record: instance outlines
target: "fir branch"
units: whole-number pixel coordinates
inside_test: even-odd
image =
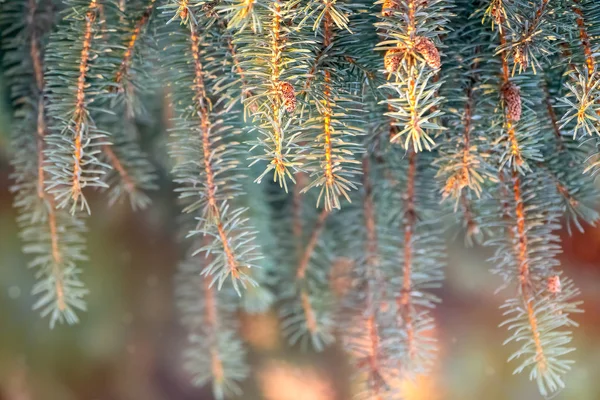
[[[507,301],[502,308],[506,310],[504,314],[510,317],[501,325],[506,325],[513,335],[504,343],[521,341],[521,347],[509,360],[525,357],[514,373],[522,372],[525,368],[530,368],[530,379],[535,380],[542,395],[549,395],[564,387],[562,376],[569,368],[571,362],[563,360],[562,356],[573,350],[564,346],[571,341],[571,332],[563,329],[574,325],[570,318],[569,313],[579,312],[578,307],[579,302],[573,301],[578,292],[572,286],[558,298],[552,295],[548,296],[546,281],[558,273],[553,269],[559,264],[554,258],[559,250],[556,244],[558,238],[551,233],[557,228],[558,209],[551,198],[544,196],[533,197],[529,195],[542,183],[540,175],[534,172],[527,177],[521,177],[517,171],[512,171],[511,182],[512,199],[507,199],[506,229],[507,243],[499,248],[494,259],[499,263],[495,270],[504,275],[506,282],[517,281],[517,297]],[[500,255],[510,249],[512,253]],[[566,310],[564,314],[556,309]],[[542,204],[546,206],[542,209],[538,206]]]
[[[507,91],[502,91],[502,100],[504,109],[505,117],[504,123],[508,138],[509,152],[508,150],[510,163],[513,167],[519,169],[524,167],[528,168],[524,162],[515,128],[515,115],[510,111],[511,107],[511,102],[504,93]],[[507,88],[511,87],[508,63],[504,55],[502,58],[502,88]],[[500,47],[502,48],[507,46],[507,42],[506,37],[503,31],[499,29]],[[521,107],[520,104],[515,107]],[[520,101],[520,94],[519,96],[519,103]]]
[[[310,259],[312,255],[320,235],[324,227],[325,221],[330,211],[324,210],[320,212],[317,220],[310,236],[308,242],[305,247],[297,267],[296,272],[296,279],[301,280],[305,279],[306,273],[309,263]]]

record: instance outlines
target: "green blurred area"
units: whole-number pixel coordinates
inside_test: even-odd
[[[88,221],[89,262],[82,266],[84,279],[91,293],[87,298],[89,308],[77,326],[58,326],[53,330],[32,309],[33,271],[26,268],[28,260],[22,253],[12,204],[8,143],[11,123],[6,108],[0,109],[0,400],[163,400],[212,399],[209,389],[192,387],[181,365],[180,354],[186,338],[174,314],[172,280],[181,253],[175,241],[174,225],[177,212],[169,180],[163,178],[161,191],[154,194],[154,204],[145,212],[132,213],[125,203],[108,208],[101,192],[92,197],[93,216]],[[464,250],[459,237],[451,249],[446,284],[439,294],[443,301],[436,312],[438,327],[435,333],[440,342],[439,364],[432,378],[420,380],[407,391],[407,399],[505,399],[524,400],[541,398],[526,374],[512,376],[515,363],[507,364],[506,360],[514,349],[501,344],[508,335],[504,328],[497,328],[503,317],[498,309],[504,297],[494,293],[501,281],[488,272],[487,249]],[[296,349],[289,349],[279,336],[275,313],[260,316],[240,316],[245,337],[251,350],[252,377],[247,381],[243,399],[292,400],[350,399],[352,384],[346,356],[338,346],[320,354],[304,354]],[[600,400],[600,382],[595,375],[600,364],[600,271],[600,230],[589,227],[585,235],[564,236],[563,267],[583,292],[585,314],[575,317],[582,324],[575,333],[576,363],[568,378],[567,387],[555,399]]]

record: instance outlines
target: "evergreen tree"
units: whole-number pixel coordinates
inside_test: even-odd
[[[174,284],[182,323],[190,334],[185,363],[197,385],[211,384],[216,399],[238,394],[248,369],[236,319],[238,309],[251,313],[278,307],[282,331],[291,345],[320,351],[340,339],[355,362],[360,399],[396,398],[395,378],[427,373],[437,359],[432,310],[439,300],[432,290],[442,286],[448,231],[460,231],[466,246],[491,246],[491,272],[503,278],[503,312],[516,373],[525,372],[545,397],[561,389],[571,364],[573,314],[579,312],[578,290],[561,270],[559,229],[581,229],[597,221],[595,175],[600,169],[600,76],[595,63],[600,50],[600,3],[592,0],[221,0],[191,2],[187,0],[4,0],[0,2],[1,56],[14,114],[12,150],[14,205],[18,209],[23,247],[36,271],[36,308],[54,324],[75,323],[85,307],[86,288],[80,277],[80,263],[85,260],[86,215],[94,211],[87,199],[93,187],[105,193],[110,204],[125,198],[134,210],[152,206],[150,192],[157,189],[157,169],[171,174],[183,216],[179,219],[183,260]],[[138,125],[159,123],[152,110],[163,97],[171,115],[162,143],[168,143],[169,159],[146,153]]]

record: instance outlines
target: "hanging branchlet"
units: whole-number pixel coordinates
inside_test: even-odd
[[[307,139],[312,139],[306,159],[305,168],[313,180],[302,190],[305,192],[314,188],[319,188],[320,192],[317,198],[317,207],[322,203],[327,211],[341,208],[341,199],[350,200],[349,192],[357,189],[356,175],[360,174],[360,164],[356,159],[356,155],[362,152],[360,145],[355,139],[363,133],[358,129],[362,112],[358,98],[358,88],[361,77],[348,72],[344,80],[340,80],[340,62],[348,51],[351,40],[351,33],[360,15],[349,5],[341,8],[335,3],[316,1],[308,4],[309,15],[320,15],[320,24],[312,23],[309,17],[304,28],[314,27],[316,31],[317,42],[314,47],[314,66],[310,71],[310,79],[304,87],[304,99],[312,109],[304,112],[309,115],[304,125]]]
[[[437,190],[434,178],[435,171],[431,166],[432,156],[428,153],[416,153],[411,151],[406,157],[392,153],[385,155],[385,163],[379,168],[383,178],[374,185],[375,193],[379,193],[377,219],[379,227],[378,236],[381,243],[378,268],[389,283],[385,285],[386,291],[381,293],[379,308],[382,323],[379,332],[381,338],[382,354],[392,355],[385,369],[389,368],[390,361],[400,370],[388,372],[405,377],[428,372],[434,363],[436,350],[435,339],[432,334],[435,324],[430,312],[438,300],[429,290],[440,286],[442,279],[442,268],[444,264],[444,241],[439,228],[435,226],[437,201],[433,195]],[[402,233],[398,242],[398,228]]]
[[[560,71],[545,71],[544,99],[545,111],[549,118],[545,119],[542,129],[550,130],[554,135],[545,135],[544,163],[538,163],[538,168],[554,182],[555,191],[563,206],[563,214],[566,220],[566,227],[569,235],[574,227],[583,233],[585,223],[594,226],[600,216],[595,209],[598,193],[593,176],[582,174],[579,166],[586,162],[591,148],[585,143],[580,143],[570,140],[570,132],[560,126],[558,121],[559,113],[564,112],[564,108],[555,106],[553,99],[556,95],[551,92],[549,81],[556,79]]]
[[[527,72],[518,77],[524,84],[519,88],[510,76],[509,65],[505,57],[501,54],[501,68],[501,78],[498,82],[498,88],[500,104],[498,109],[502,111],[495,123],[503,128],[497,142],[499,146],[497,150],[501,155],[499,162],[502,168],[506,167],[524,173],[531,168],[530,161],[542,161],[541,148],[541,137],[538,133],[539,129],[538,115],[531,109],[523,110],[522,87],[531,88],[533,93],[536,82],[540,82],[540,77]],[[507,42],[505,31],[499,29],[498,33],[500,40],[500,48],[506,48]]]
[[[53,197],[46,192],[46,175],[44,168],[47,162],[44,152],[47,130],[47,103],[44,96],[45,84],[43,73],[45,66],[45,46],[47,34],[55,21],[51,1],[32,1],[0,5],[0,26],[10,23],[15,37],[0,41],[4,54],[3,65],[7,82],[15,108],[15,126],[12,144],[15,151],[12,161],[14,185],[10,188],[15,194],[14,204],[19,213],[17,220],[20,227],[24,253],[33,258],[28,265],[35,270],[36,283],[31,294],[37,298],[33,308],[40,311],[42,317],[48,317],[51,329],[57,323],[78,323],[77,313],[86,309],[84,298],[87,293],[80,278],[79,264],[87,259],[84,254],[85,246],[83,236],[86,230],[82,221],[65,210],[56,208]]]
[[[48,159],[46,170],[49,175],[46,191],[55,197],[58,208],[69,206],[71,213],[75,213],[79,209],[91,212],[83,191],[84,187],[107,187],[101,178],[109,167],[100,161],[101,146],[106,142],[107,133],[97,128],[90,107],[94,101],[94,97],[103,92],[102,83],[96,76],[105,72],[110,66],[101,50],[98,36],[103,22],[99,16],[99,3],[95,0],[88,2],[77,0],[67,0],[68,7],[63,13],[63,27],[51,35],[47,53],[46,94],[49,101],[48,109],[50,134],[46,138],[48,146],[46,152]],[[65,87],[65,75],[70,80],[69,89]],[[103,8],[116,7],[113,3],[105,3]]]
[[[173,172],[184,208],[183,212],[193,214],[198,221],[195,228],[190,230],[189,236],[201,235],[212,238],[193,254],[212,254],[212,261],[202,270],[202,275],[210,277],[211,285],[217,281],[219,289],[229,277],[237,291],[249,284],[255,284],[248,274],[248,269],[255,266],[255,262],[261,258],[254,240],[255,232],[249,227],[245,209],[233,207],[231,199],[244,194],[236,182],[240,177],[238,172],[239,162],[235,157],[237,143],[231,139],[240,132],[235,126],[237,116],[228,109],[217,109],[219,102],[211,99],[210,92],[214,77],[218,75],[209,69],[205,69],[205,60],[209,60],[214,49],[202,39],[196,24],[199,6],[189,6],[186,25],[176,27],[174,31],[167,30],[166,37],[171,41],[177,41],[172,50],[184,52],[185,57],[167,57],[165,62],[172,74],[176,75],[173,100],[178,112],[172,132],[174,142],[171,154],[175,164]],[[164,11],[169,17],[180,8]],[[209,63],[209,68],[220,68]]]
[[[314,206],[314,198],[311,193],[304,196],[300,194],[302,187],[297,187],[291,194],[286,196],[286,203],[277,212],[272,220],[276,241],[277,278],[280,284],[278,294],[280,305],[279,311],[282,331],[290,345],[299,345],[303,349],[323,350],[335,340],[334,333],[335,324],[333,304],[334,300],[328,279],[334,259],[332,236],[328,230],[328,223],[331,213],[326,210],[316,210]],[[297,184],[308,182],[301,172],[297,177]]]
[[[388,82],[380,88],[389,98],[382,103],[387,104],[390,110],[387,114],[398,128],[398,133],[391,138],[391,142],[398,142],[407,150],[410,146],[414,151],[431,150],[435,142],[431,136],[432,132],[443,130],[437,119],[443,114],[438,106],[443,99],[433,94],[439,92],[441,82],[432,78],[441,66],[441,58],[433,37],[440,33],[447,22],[448,11],[442,1],[425,2],[416,0],[399,0],[394,2],[392,14],[384,3],[382,19],[376,24],[380,37],[380,41],[376,49],[384,52],[384,69],[389,73]]]
[[[115,90],[123,92],[129,87],[134,59],[135,52],[144,29],[147,25],[151,17],[155,7],[155,0],[150,0],[143,12],[134,23],[132,28],[123,36],[125,36],[124,45],[125,49],[122,54],[120,63],[116,72],[114,75]]]
[[[348,248],[345,247],[339,252],[351,257],[354,267],[351,276],[352,287],[345,296],[340,317],[345,347],[350,353],[356,372],[355,379],[359,386],[353,399],[384,399],[392,395],[396,389],[392,383],[400,376],[399,362],[405,351],[401,344],[394,340],[397,332],[392,329],[395,325],[395,316],[391,307],[385,306],[393,302],[393,286],[390,282],[396,273],[391,266],[397,262],[394,232],[389,229],[391,225],[380,208],[383,204],[379,200],[376,182],[383,178],[380,171],[372,167],[370,158],[366,155],[363,161],[363,168],[361,201],[343,209],[335,221],[339,224]],[[391,352],[390,344],[393,340],[395,344]]]
[[[560,228],[559,219],[566,209],[561,206],[562,198],[570,193],[553,172],[559,158],[563,166],[566,160],[572,159],[564,143],[552,103],[546,98],[550,94],[543,81],[524,72],[526,65],[532,65],[534,72],[541,72],[537,50],[545,53],[543,57],[551,55],[543,49],[551,38],[544,26],[548,23],[547,1],[536,3],[531,26],[522,17],[527,14],[531,19],[531,9],[507,9],[508,2],[492,1],[496,13],[493,27],[497,30],[500,42],[497,52],[501,60],[501,78],[498,84],[502,114],[495,125],[503,127],[496,142],[503,145],[491,153],[492,160],[500,164],[499,189],[494,195],[498,198],[499,208],[495,214],[501,214],[503,223],[498,231],[487,242],[496,246],[497,250],[492,260],[494,271],[505,279],[503,287],[515,290],[503,307],[506,320],[502,325],[507,326],[512,335],[504,343],[519,343],[521,347],[508,359],[521,361],[514,373],[528,371],[530,379],[536,381],[540,393],[546,397],[564,388],[563,377],[571,362],[562,357],[573,349],[568,348],[571,339],[569,328],[575,324],[568,315],[577,311],[579,303],[575,299],[578,292],[571,284],[568,293],[551,293],[547,283],[560,273],[556,256],[559,251],[558,238],[554,232]],[[519,56],[515,61],[524,63],[518,77],[510,78],[509,57],[511,49]],[[484,226],[497,219],[493,213],[485,215]],[[526,44],[518,41],[534,31],[538,38],[528,38]],[[557,190],[539,191],[540,187],[550,186],[552,181]],[[550,143],[552,151],[541,152]],[[487,15],[493,14],[494,9],[487,8]],[[570,179],[562,173],[560,177]]]
[[[290,28],[298,13],[297,4],[286,2],[261,0],[250,2],[232,2],[224,7],[223,12],[230,15],[228,28],[233,29],[233,44],[238,48],[239,68],[244,73],[245,81],[252,90],[252,96],[248,96],[244,101],[246,112],[251,111],[252,126],[250,130],[256,139],[251,142],[252,148],[259,150],[263,153],[252,157],[253,163],[267,162],[264,172],[255,180],[260,183],[264,177],[272,173],[274,181],[287,191],[288,180],[293,182],[293,172],[300,167],[299,154],[302,150],[302,142],[296,114],[296,94],[308,70],[308,52],[295,43],[310,44],[310,39],[303,37],[301,32]]]
[[[192,383],[197,386],[211,385],[214,398],[221,400],[242,394],[240,384],[249,374],[245,349],[239,337],[239,329],[236,319],[236,297],[231,287],[218,292],[200,273],[212,262],[211,257],[203,258],[190,256],[179,267],[175,280],[175,294],[181,322],[187,332],[187,341],[184,353],[184,367],[191,376]]]
[[[557,224],[560,213],[556,203],[556,198],[538,192],[538,196],[531,196],[544,182],[545,178],[541,175],[533,172],[523,177],[513,170],[509,189],[504,192],[513,197],[504,199],[507,205],[506,212],[505,242],[501,244],[492,260],[496,268],[492,270],[505,278],[505,287],[511,287],[515,284],[516,296],[508,300],[502,308],[507,319],[504,323],[513,334],[505,343],[522,342],[521,348],[510,357],[509,361],[518,359],[522,362],[514,371],[518,373],[529,370],[530,379],[535,380],[542,395],[550,395],[564,387],[562,376],[569,370],[571,362],[565,360],[561,357],[573,350],[567,347],[571,341],[571,333],[569,327],[577,325],[569,318],[572,313],[580,312],[579,308],[580,302],[573,300],[579,294],[570,281],[568,290],[561,289],[560,293],[550,293],[548,289],[548,280],[556,276],[559,263],[555,258],[560,249],[557,243],[558,239],[552,232],[560,226]],[[536,254],[544,254],[543,259]]]

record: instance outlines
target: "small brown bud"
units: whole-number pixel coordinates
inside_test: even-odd
[[[417,37],[415,41],[415,50],[424,58],[426,62],[431,68],[436,69],[440,69],[441,65],[440,55],[438,50],[433,41],[425,37]]]
[[[529,59],[526,54],[520,46],[515,46],[513,51],[513,55],[514,63],[519,65],[521,71],[522,70],[526,70],[529,64]]]
[[[507,118],[512,121],[519,121],[521,117],[522,108],[520,92],[520,88],[511,82],[508,82],[502,86],[502,93],[503,99],[505,106]]]
[[[290,83],[286,82],[280,82],[279,87],[279,93],[283,100],[283,104],[285,108],[288,113],[293,113],[296,107],[297,102],[294,87]]]
[[[386,53],[384,59],[384,65],[385,69],[388,73],[392,73],[397,72],[404,56],[404,50],[399,48],[394,49],[389,49]]]

